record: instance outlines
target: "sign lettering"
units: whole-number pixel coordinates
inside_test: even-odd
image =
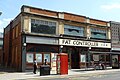
[[[64,45],[73,46],[77,46],[90,47],[100,47],[107,48],[111,48],[111,43],[98,42],[88,41],[77,40],[65,39],[59,39],[59,45]]]

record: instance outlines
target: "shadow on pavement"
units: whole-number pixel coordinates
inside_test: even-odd
[[[0,73],[7,72],[7,73],[11,73],[18,72],[16,70],[11,68],[5,67],[0,65]]]

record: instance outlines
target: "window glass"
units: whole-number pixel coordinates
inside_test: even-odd
[[[31,53],[27,53],[26,56],[26,61],[29,63],[33,63],[33,54]]]
[[[42,54],[36,53],[36,61],[38,62],[42,62]]]
[[[91,28],[91,37],[94,38],[106,39],[106,30],[97,29],[95,28]]]
[[[99,55],[94,54],[93,57],[93,61],[99,61]]]
[[[44,54],[44,62],[46,58],[48,63],[49,61],[50,63],[50,54]]]
[[[32,33],[36,33],[49,34],[56,34],[56,22],[47,21],[43,20],[31,19],[31,31]]]
[[[86,55],[81,55],[80,61],[82,62],[86,62]]]
[[[66,35],[79,36],[84,36],[84,28],[82,27],[73,26],[69,25],[64,25],[64,34]]]
[[[105,55],[103,54],[104,55],[100,55],[100,59],[98,60],[105,61]]]

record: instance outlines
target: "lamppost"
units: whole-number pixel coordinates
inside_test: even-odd
[[[63,45],[60,45],[59,48],[59,53],[62,53]],[[63,34],[60,34],[59,37],[62,38],[63,36]],[[59,41],[58,39],[58,44],[60,44]]]
[[[88,51],[86,55],[86,59],[85,66],[86,66],[85,70],[87,70],[89,66],[91,58],[90,60],[90,52],[91,46],[89,44],[88,48],[89,46]]]
[[[59,53],[62,53],[63,46],[61,44],[60,48]]]
[[[90,60],[91,62],[90,53],[91,46],[89,44],[88,55],[88,68],[90,65]]]
[[[88,69],[90,62],[90,53],[91,45],[90,44],[92,43],[88,42],[89,43],[88,46],[88,51],[86,55],[86,63],[85,61],[86,71]],[[91,35],[87,36],[87,41],[90,40],[90,36]]]

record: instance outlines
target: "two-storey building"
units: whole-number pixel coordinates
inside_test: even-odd
[[[33,61],[36,57],[38,64],[39,65],[40,65],[44,63],[44,59],[47,59],[48,64],[51,65],[53,60],[54,59],[55,59],[57,54],[61,52],[67,53],[68,55],[68,60],[69,64],[68,65],[70,69],[76,68],[74,69],[81,68],[90,67],[91,65],[91,61],[95,61],[94,62],[96,65],[100,59],[101,59],[106,66],[110,66],[110,54],[111,44],[110,39],[111,41],[110,34],[110,27],[109,22],[95,19],[89,18],[88,17],[70,13],[64,12],[60,12],[43,9],[27,6],[22,6],[20,14],[13,20],[10,23],[4,30],[4,65],[6,66],[10,66],[14,68],[19,71],[24,71],[28,68],[32,68],[33,62]]]

